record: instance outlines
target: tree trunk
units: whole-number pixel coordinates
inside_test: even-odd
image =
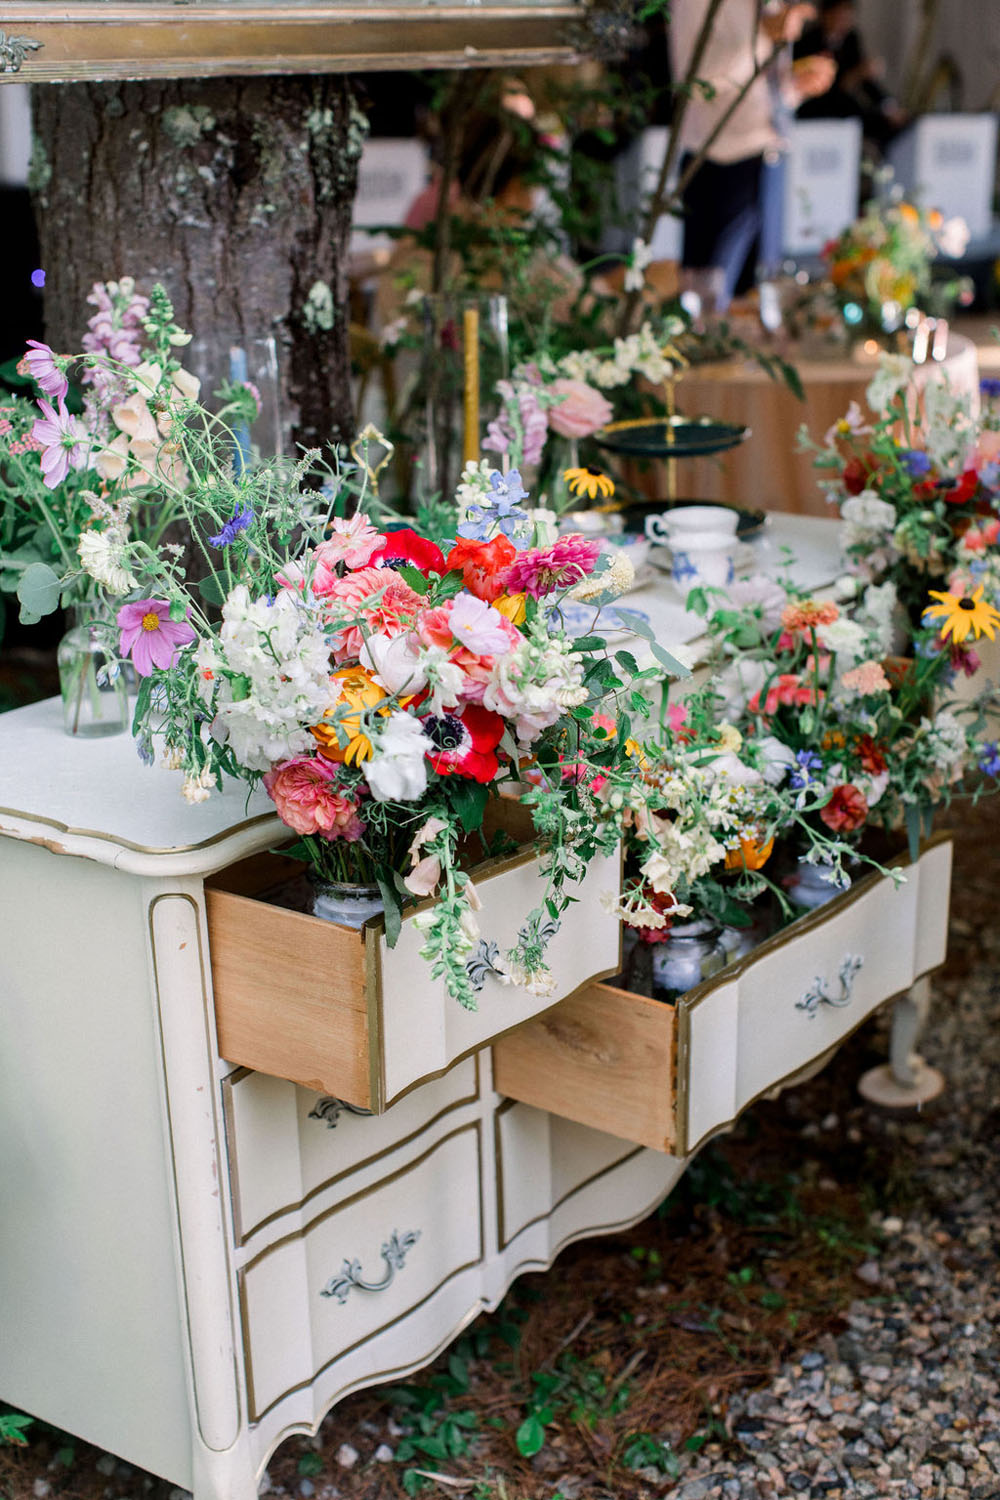
[[[344,79],[334,76],[40,86],[33,90],[35,141],[32,181],[46,279],[46,333],[56,350],[78,349],[90,310],[84,301],[92,283],[132,275],[143,292],[162,281],[174,303],[177,321],[195,335],[184,364],[208,383],[227,373],[230,345],[252,351],[255,341],[275,337],[281,447],[318,446],[351,436],[346,257],[358,161],[367,126]]]

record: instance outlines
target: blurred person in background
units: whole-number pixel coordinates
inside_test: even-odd
[[[702,151],[705,155],[685,190],[682,283],[695,291],[709,308],[723,313],[733,297],[749,289],[756,279],[758,258],[765,268],[780,259],[782,171],[789,114],[805,100],[829,91],[837,69],[831,57],[820,53],[793,63],[790,47],[817,13],[811,4],[769,4],[758,20],[755,0],[723,0],[696,74],[707,90],[695,83],[682,123],[682,174]],[[685,78],[705,16],[708,0],[684,0],[672,10],[670,25],[671,66],[676,82]]]
[[[804,28],[794,47],[794,58],[801,59],[823,54],[832,58],[836,68],[835,79],[827,91],[804,102],[797,111],[800,118],[859,118],[862,122],[864,136],[881,151],[910,119],[882,85],[883,61],[867,56],[856,22],[855,0],[819,0],[819,17]]]

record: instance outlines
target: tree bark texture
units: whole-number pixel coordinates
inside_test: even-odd
[[[229,346],[252,350],[255,341],[275,337],[278,360],[277,396],[283,447],[321,445],[351,436],[346,259],[358,162],[367,127],[346,81],[336,76],[127,83],[45,85],[33,90],[35,143],[32,181],[46,281],[46,337],[59,352],[78,349],[90,309],[84,301],[92,283],[133,275],[141,292],[162,281],[174,303],[177,321],[195,336],[183,363],[205,381],[226,373]]]

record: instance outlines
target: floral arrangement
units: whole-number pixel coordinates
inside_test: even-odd
[[[855,402],[817,446],[803,433],[800,446],[812,452],[826,498],[838,505],[843,522],[840,544],[857,580],[891,586],[899,600],[898,622],[903,632],[920,624],[931,584],[966,599],[979,591],[989,604],[1000,602],[1000,381],[983,381],[980,411],[974,416],[968,398],[956,395],[944,383],[929,383],[918,398],[909,383],[913,365],[901,356],[883,356],[880,369],[867,389],[870,421]]]
[[[888,196],[871,200],[858,218],[822,249],[835,300],[848,325],[873,327],[877,332],[898,329],[908,308],[921,305],[931,291],[931,265],[937,255],[961,256],[968,241],[968,230],[961,218],[944,219],[938,210],[925,210],[892,191]]]
[[[639,771],[631,718],[646,715],[648,684],[679,665],[651,641],[655,665],[642,671],[628,653],[611,654],[598,631],[574,640],[563,627],[559,604],[569,592],[600,607],[631,581],[591,540],[572,534],[541,543],[534,537],[516,475],[488,474],[472,521],[452,508],[447,536],[373,523],[366,469],[332,476],[321,490],[307,483],[315,455],[245,467],[235,462],[233,433],[178,381],[170,303],[157,291],[146,324],[160,362],[123,365],[103,350],[78,356],[85,369],[116,383],[122,402],[146,411],[170,445],[169,464],[159,464],[149,502],[183,514],[204,572],[193,580],[179,546],[126,532],[119,507],[137,476],[148,475],[146,454],[126,448],[78,549],[78,567],[57,582],[61,588],[79,571],[113,597],[121,652],[140,677],[134,724],[140,758],[182,771],[185,798],[200,803],[228,776],[265,788],[297,842],[292,848],[323,879],[376,884],[382,895],[388,940],[395,940],[404,906],[432,894],[437,900],[415,916],[433,972],[463,1006],[476,1004],[465,960],[477,941],[476,892],[468,867],[493,849],[483,830],[489,801],[514,793],[531,812],[547,886],[505,962],[509,981],[547,993],[544,944],[593,857],[615,851],[630,820],[641,817],[651,794]],[[52,371],[63,375],[74,361],[45,351]]]
[[[57,358],[47,346],[33,340],[16,370],[21,383],[35,393],[33,400],[15,393],[0,409],[0,592],[17,593],[23,622],[32,623],[62,605],[94,603],[96,582],[119,594],[130,585],[120,560],[127,538],[142,539],[155,547],[182,510],[170,497],[185,488],[187,476],[170,432],[166,406],[155,407],[166,384],[178,398],[197,400],[200,383],[180,365],[177,354],[191,338],[175,325],[160,294],[140,295],[131,277],[95,284],[87,300],[95,310],[83,335],[78,387],[71,390],[67,360]],[[229,387],[218,393],[224,403],[220,415],[256,415],[256,397],[251,387]]]

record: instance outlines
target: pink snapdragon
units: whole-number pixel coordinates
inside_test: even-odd
[[[280,763],[263,777],[264,786],[283,822],[301,836],[319,836],[329,840],[340,839],[353,843],[363,836],[364,826],[358,814],[359,803],[338,784],[338,768],[321,757],[300,756]]]
[[[78,470],[87,466],[90,447],[90,438],[80,421],[69,413],[60,399],[57,411],[45,400],[39,400],[38,404],[44,416],[35,420],[30,436],[42,445],[41,466],[45,487],[53,489],[63,482],[71,469]]]
[[[134,666],[140,676],[149,676],[155,668],[166,670],[176,665],[181,648],[191,643],[196,637],[196,633],[186,621],[175,621],[170,618],[170,606],[167,601],[154,599],[125,604],[117,613],[117,621],[120,631],[119,651],[122,656],[131,655]]]

